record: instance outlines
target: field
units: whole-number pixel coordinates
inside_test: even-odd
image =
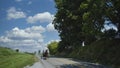
[[[15,51],[8,48],[6,48],[0,47],[0,68],[22,68],[27,65],[31,65],[36,61],[36,57],[35,56],[31,54],[21,53]]]

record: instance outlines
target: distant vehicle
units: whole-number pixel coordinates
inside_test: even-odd
[[[47,49],[44,53],[43,51],[43,59],[45,59],[45,61],[48,57],[48,51]]]

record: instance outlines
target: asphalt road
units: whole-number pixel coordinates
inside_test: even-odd
[[[38,55],[39,60],[40,61],[35,63],[31,66],[27,66],[23,68],[109,68],[102,65],[93,63],[86,62],[82,62],[74,60],[70,58],[63,58],[51,57],[45,60],[46,59],[41,59]]]

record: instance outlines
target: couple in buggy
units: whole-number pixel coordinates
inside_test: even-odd
[[[43,59],[47,59],[49,54],[47,49],[46,51],[45,49],[45,53],[43,50]]]

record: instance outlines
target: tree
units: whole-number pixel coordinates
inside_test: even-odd
[[[117,26],[118,24],[118,34],[120,31],[120,12],[120,1],[118,0],[55,0],[57,11],[56,16],[55,14],[55,18],[53,22],[55,29],[57,29],[60,34],[61,41],[59,45],[59,50],[63,51],[65,50],[65,52],[69,50],[71,50],[71,51],[81,46],[83,41],[85,41],[85,44],[89,45],[98,39],[102,38],[103,34],[105,34],[101,31],[104,27],[105,23],[105,21],[110,21]],[[110,36],[114,37],[111,35],[110,35]],[[64,50],[62,50],[63,48]]]
[[[120,45],[115,43],[117,42],[118,44],[119,39],[115,39],[113,38],[117,35],[116,34],[120,33],[120,0],[55,0],[57,11],[55,18],[53,22],[55,29],[57,29],[59,33],[61,40],[58,45],[58,50],[59,52],[63,52],[68,55],[75,55],[80,58],[85,59],[96,62],[98,61],[102,63],[108,63],[112,64],[114,59],[116,60],[116,58],[112,57],[113,61],[112,59],[110,63],[108,57],[111,56],[112,53],[110,51],[116,52],[116,56],[119,55],[117,52],[120,52],[115,49],[119,47],[118,45]],[[115,25],[116,28],[117,26],[118,31],[114,30],[115,29],[105,30],[103,33],[102,30],[107,27],[104,27],[106,23],[104,22],[108,21]],[[83,40],[85,42],[85,46],[83,48],[82,45]],[[76,53],[77,51],[77,55]],[[118,46],[115,46],[116,45]],[[119,63],[119,60],[118,61]]]
[[[56,41],[52,42],[49,44],[48,45],[49,50],[52,55],[55,55],[58,51],[57,50],[58,46],[58,42],[54,42]]]
[[[82,12],[79,11],[79,7],[80,3],[82,3],[83,0],[55,0],[56,6],[57,10],[58,9],[56,14],[55,17],[53,24],[54,24],[55,28],[56,29],[57,29],[60,34],[61,40],[60,45],[59,49],[60,48],[61,49],[60,47],[65,48],[67,50],[72,47],[73,48],[75,48],[81,45],[83,40],[82,31],[82,27],[81,29],[82,23]],[[64,45],[61,44],[65,43],[64,44]]]
[[[16,49],[16,52],[19,52],[19,49]]]

